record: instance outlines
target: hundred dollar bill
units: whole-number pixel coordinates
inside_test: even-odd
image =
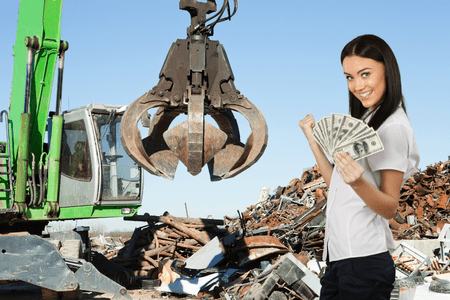
[[[359,139],[364,136],[371,134],[374,132],[373,128],[369,127],[368,126],[367,124],[361,121],[363,125],[360,130],[354,133],[349,139],[349,140],[351,139],[355,140]]]
[[[330,139],[332,132],[331,127],[332,129],[331,122],[331,117],[325,117],[321,120],[323,120],[323,124],[326,137],[327,137],[326,141],[327,145],[328,146],[330,150],[333,149],[331,142],[331,139]]]
[[[323,139],[319,137],[318,132],[319,131],[314,131],[313,133],[313,137],[314,137],[316,141],[321,147],[328,156],[332,155],[331,154],[328,149],[324,144]]]
[[[343,123],[343,121],[345,116],[346,115],[333,113],[334,114],[331,114],[331,139],[330,143],[332,148],[334,148],[336,145],[337,137]]]
[[[322,147],[327,154],[330,154],[331,149],[328,144],[327,141],[327,137],[326,130],[325,130],[323,122],[320,122],[316,124],[315,128],[317,132],[318,138],[320,139],[322,146]]]
[[[347,115],[344,115],[341,126],[337,134],[335,142],[335,148],[350,140],[354,136],[361,131],[367,127],[362,121]]]
[[[313,136],[315,139],[321,146],[323,149],[323,144],[324,138],[321,133],[317,124],[316,125],[313,129]]]
[[[315,124],[314,131],[316,133],[317,137],[322,143],[323,144],[326,140],[326,135],[325,135],[322,122],[319,122],[323,120],[321,120]]]
[[[365,157],[369,156],[384,150],[383,144],[382,143],[377,132],[374,132],[370,135],[366,136],[360,140],[356,140],[347,144],[342,145],[334,149],[332,155],[334,162],[334,157],[339,151],[343,151],[349,154],[353,159],[358,160]]]

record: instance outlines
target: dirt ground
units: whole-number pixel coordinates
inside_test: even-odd
[[[0,300],[42,300],[41,288],[27,283],[17,281],[15,282],[10,282],[6,284],[0,284]],[[198,299],[198,297],[186,296],[181,296],[153,291],[142,289],[130,289],[128,292],[133,300],[148,300],[152,299],[181,300],[191,300]],[[81,300],[109,300],[113,298],[114,294],[108,294],[87,292],[83,292]]]

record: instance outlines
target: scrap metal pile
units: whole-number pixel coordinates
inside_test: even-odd
[[[319,263],[323,249],[325,214],[328,189],[318,169],[315,165],[303,172],[301,178],[292,179],[286,187],[278,187],[271,194],[269,188],[263,186],[257,203],[235,218],[212,219],[176,218],[167,213],[162,216],[143,215],[125,218],[134,221],[144,221],[148,224],[136,229],[131,238],[122,249],[103,248],[101,252],[121,268],[131,270],[137,276],[144,278],[142,283],[162,291],[182,294],[207,296],[218,299],[316,299],[320,289],[319,279],[323,273],[323,263]],[[398,214],[389,222],[395,239],[410,239],[437,238],[444,225],[449,222],[449,204],[450,162],[440,162],[422,171],[416,171],[402,188]],[[411,259],[405,256],[397,260],[398,270],[402,267],[411,275],[411,267],[406,267]],[[431,265],[431,260],[416,269],[422,272],[427,269],[439,271]],[[438,270],[445,270],[448,265]]]
[[[272,230],[267,230],[268,226],[260,226],[254,230],[252,225],[246,226],[250,218],[229,219],[220,220],[214,219],[177,218],[167,213],[162,216],[151,216],[147,214],[126,219],[147,222],[146,226],[136,228],[131,238],[120,250],[97,243],[96,256],[103,254],[108,257],[113,256],[109,261],[118,266],[116,270],[123,275],[125,269],[132,270],[134,277],[138,276],[144,288],[152,289],[158,287],[158,291],[222,299],[254,299],[271,295],[277,299],[315,299],[319,292],[320,286],[319,278],[305,266],[309,260],[309,253],[302,251],[294,252],[290,243],[293,233],[302,229],[311,218],[307,212],[302,213],[303,217],[295,220],[297,210],[292,210],[291,221],[277,224]],[[308,211],[319,211],[323,204],[319,205],[312,204],[317,187],[308,184],[308,198],[302,194],[289,198],[283,190],[278,201],[267,199],[260,203],[275,205],[273,213],[280,216],[285,207],[309,205]],[[136,283],[135,279],[121,279],[121,283]],[[295,186],[302,186],[304,182],[296,181]],[[287,233],[284,239],[279,235],[283,232]],[[324,203],[325,197],[316,197]],[[265,214],[262,209],[259,214],[261,218]],[[117,280],[117,274],[108,274]],[[306,203],[301,205],[299,201]],[[284,219],[288,219],[286,213]]]
[[[122,274],[127,270],[132,270],[134,276],[145,278],[141,283],[148,286],[161,286],[158,290],[176,293],[196,295],[202,290],[209,297],[227,299],[255,299],[259,297],[279,297],[274,299],[315,299],[318,295],[320,287],[319,276],[321,272],[319,265],[315,264],[316,272],[311,272],[306,266],[311,259],[321,254],[323,243],[327,188],[317,167],[305,171],[300,178],[292,179],[287,187],[278,187],[271,196],[268,188],[263,187],[257,204],[249,208],[236,219],[226,217],[222,220],[212,219],[176,218],[167,213],[162,216],[143,215],[126,218],[127,220],[148,222],[146,226],[136,228],[130,240],[119,250],[108,243],[94,243],[98,258],[103,254],[118,266],[116,270]],[[120,283],[134,283],[135,279],[127,279]],[[198,282],[186,288],[189,280]],[[199,278],[205,278],[208,283],[203,284]],[[184,282],[180,291],[179,281]],[[109,276],[117,278],[117,273]]]
[[[135,271],[135,275],[140,276],[153,276],[160,266],[159,262],[166,258],[175,259],[187,259],[209,242],[213,237],[227,235],[229,232],[225,229],[220,229],[216,227],[223,224],[223,220],[186,218],[176,218],[167,213],[162,216],[151,216],[147,214],[140,216],[132,217],[132,220],[148,222],[147,226],[136,228],[130,240],[126,242],[124,247],[118,251],[116,256],[111,260]]]
[[[272,195],[269,195],[268,188],[264,187],[261,191],[257,204],[248,208],[239,218],[232,221],[229,225],[232,231],[242,230],[248,235],[269,235],[275,237],[293,253],[298,253],[302,251],[308,252],[306,256],[313,257],[320,254],[323,250],[323,245],[325,216],[324,212],[327,198],[328,189],[316,165],[312,168],[304,171],[300,179],[296,178],[292,179],[286,187],[279,186]]]
[[[450,161],[429,165],[425,171],[418,171],[411,176],[402,188],[398,211],[394,218],[389,221],[395,240],[408,239],[424,239],[429,238],[434,239],[438,237],[443,227],[446,223],[450,223]]]

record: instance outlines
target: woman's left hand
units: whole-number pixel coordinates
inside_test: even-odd
[[[339,151],[335,156],[335,163],[345,183],[349,184],[351,187],[360,181],[364,172],[364,168],[360,165],[349,155],[343,151]]]

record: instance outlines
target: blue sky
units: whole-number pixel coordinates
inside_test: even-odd
[[[248,0],[239,2],[239,9],[231,21],[219,23],[211,39],[220,41],[225,47],[235,78],[235,86],[264,114],[269,130],[268,146],[264,154],[255,165],[234,178],[212,183],[206,167],[198,176],[190,176],[183,164],[179,165],[174,182],[146,174],[143,204],[140,213],[161,214],[167,211],[176,216],[185,217],[185,202],[191,217],[213,217],[234,216],[256,202],[261,188],[266,185],[273,190],[278,186],[286,186],[292,178],[301,177],[302,171],[316,163],[297,124],[306,114],[313,114],[317,120],[333,113],[348,113],[348,90],[339,60],[340,52],[346,43],[358,35],[369,33],[382,37],[391,47],[396,55],[401,71],[403,89],[410,121],[415,132],[421,157],[420,168],[448,159],[450,152],[449,125],[450,75],[450,21],[448,17],[450,2],[445,0],[425,1],[364,1],[313,1],[293,0],[264,1]],[[128,105],[157,84],[160,70],[171,44],[178,39],[186,38],[186,29],[190,24],[189,13],[179,10],[179,0],[149,1],[67,1],[63,3],[61,38],[71,44],[66,56],[63,97],[63,110],[97,102]],[[0,9],[0,110],[7,109],[13,68],[12,46],[14,46],[19,0],[1,1]],[[120,219],[105,219],[100,221],[111,230],[136,227],[141,223],[124,222]],[[242,136],[249,136],[249,126],[244,118],[237,116]],[[0,132],[0,140],[6,140],[2,122]],[[77,224],[94,225],[94,221],[86,220]]]

